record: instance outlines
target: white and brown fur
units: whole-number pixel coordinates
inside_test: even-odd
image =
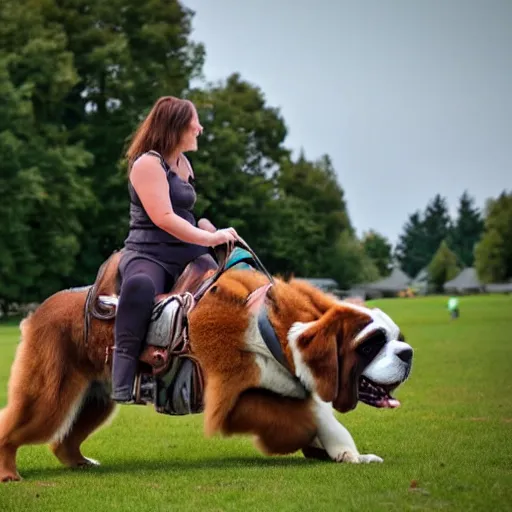
[[[328,458],[337,461],[360,462],[381,461],[377,456],[359,454],[351,435],[334,417],[333,408],[345,413],[357,405],[357,379],[363,368],[355,351],[359,342],[372,332],[371,324],[386,332],[390,342],[394,340],[396,327],[393,323],[379,324],[370,309],[341,302],[298,280],[287,282],[279,280],[269,289],[266,278],[257,272],[232,270],[222,275],[190,313],[189,330],[192,349],[205,375],[205,434],[253,434],[257,447],[266,454],[286,454],[314,446],[327,453]],[[84,440],[107,421],[115,408],[107,392],[111,368],[105,361],[106,348],[113,344],[113,321],[92,320],[88,343],[84,339],[84,306],[87,290],[66,290],[51,296],[21,325],[21,339],[11,371],[7,405],[0,413],[0,481],[19,480],[15,454],[21,445],[49,443],[53,452],[62,463],[71,467],[91,465],[97,462],[83,456],[80,447]],[[269,353],[256,326],[256,318],[260,307],[267,307],[270,320],[280,342],[291,372],[286,371]]]

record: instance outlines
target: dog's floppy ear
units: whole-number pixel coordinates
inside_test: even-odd
[[[347,412],[356,406],[358,398],[358,383],[360,372],[360,358],[356,351],[358,344],[358,334],[367,328],[372,321],[371,316],[365,312],[351,306],[338,303],[334,305],[316,321],[295,326],[301,331],[288,339],[295,345],[300,357],[294,358],[297,375],[304,381],[309,382],[309,388],[314,389],[321,399],[327,402],[333,402],[333,406],[340,412]]]
[[[303,368],[296,368],[297,373],[306,379],[311,380],[314,388],[321,399],[327,402],[331,402],[336,398],[338,391],[338,349],[336,335],[342,327],[343,321],[340,308],[333,307],[318,320],[310,323],[296,339],[295,344],[300,354],[300,359],[295,361],[296,365],[303,365]]]

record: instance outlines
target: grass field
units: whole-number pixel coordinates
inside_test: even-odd
[[[84,454],[102,461],[102,467],[85,470],[69,470],[62,467],[45,446],[24,447],[19,451],[18,466],[24,482],[0,485],[0,511],[173,511],[325,510],[362,511],[428,510],[493,511],[512,510],[512,296],[485,296],[461,298],[461,319],[450,323],[443,298],[382,300],[376,303],[396,320],[415,349],[415,360],[410,380],[395,395],[403,402],[399,410],[377,410],[362,404],[342,418],[362,453],[374,453],[384,458],[384,464],[364,465],[343,465],[305,460],[301,455],[266,458],[253,448],[250,438],[203,439],[201,415],[175,418],[157,414],[151,407],[123,406],[110,426],[99,431],[84,444]],[[19,335],[17,326],[0,326],[0,407],[5,404],[8,374]]]

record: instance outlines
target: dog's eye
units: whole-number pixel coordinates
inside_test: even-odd
[[[379,344],[371,343],[366,343],[365,345],[361,346],[357,349],[357,351],[361,357],[362,357],[366,360],[370,360],[374,358],[377,354],[381,347]]]
[[[386,341],[385,335],[380,331],[376,331],[372,336],[367,339],[357,348],[357,352],[362,356],[366,358],[373,358],[381,350],[384,345]]]
[[[369,355],[374,351],[375,347],[370,345],[366,345],[361,348],[361,353],[365,355]]]

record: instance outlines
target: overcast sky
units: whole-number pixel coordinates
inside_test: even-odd
[[[444,194],[454,212],[459,197],[466,188],[481,207],[487,198],[496,196],[504,189],[512,190],[512,0],[184,0],[184,4],[195,11],[193,39],[205,43],[207,55],[204,70],[207,79],[215,81],[236,72],[262,89],[269,105],[279,107],[289,129],[286,146],[297,152],[302,147],[309,159],[330,154],[345,194],[351,219],[360,235],[372,227],[395,243],[408,214],[423,208],[436,193]]]

